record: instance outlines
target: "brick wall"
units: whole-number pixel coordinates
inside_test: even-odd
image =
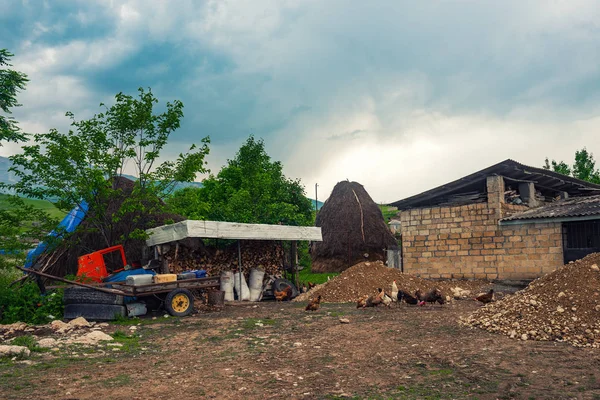
[[[409,210],[401,212],[401,221],[404,271],[425,277],[434,278],[479,278],[509,280],[519,280],[532,279],[553,270],[563,264],[561,223],[527,224],[503,226],[498,226],[498,220],[513,213],[526,210],[527,206],[504,204],[504,183],[502,177],[493,176],[488,178],[488,202],[454,207],[437,207]]]

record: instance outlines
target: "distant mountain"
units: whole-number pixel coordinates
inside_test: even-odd
[[[316,202],[317,204],[317,210],[320,210],[324,203],[320,201],[317,200]],[[316,200],[308,198],[311,202],[313,208],[314,210],[315,205],[315,201]]]
[[[176,182],[175,187],[173,191],[174,192],[181,189],[189,187],[203,188],[203,184],[200,182]],[[137,180],[138,178],[132,175],[123,174],[124,177],[129,179],[132,180]]]
[[[11,162],[8,158],[0,156],[0,182],[5,183],[15,183],[19,180],[18,179],[13,172],[9,172],[9,168],[11,167]]]
[[[16,183],[18,179],[13,172],[9,172],[9,168],[11,167],[11,162],[8,158],[0,156],[0,182],[9,184]],[[188,187],[196,187],[201,188],[203,185],[199,182],[178,182],[175,186],[175,191],[181,189]],[[137,178],[131,175],[122,175],[125,177],[132,180],[136,180]]]

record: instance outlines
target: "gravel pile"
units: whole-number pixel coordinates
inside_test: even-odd
[[[413,294],[418,289],[427,291],[435,287],[441,290],[444,297],[453,295],[453,289],[457,287],[473,293],[484,290],[491,283],[483,281],[445,280],[428,280],[407,274],[403,274],[399,270],[387,267],[381,261],[376,262],[362,262],[349,268],[336,277],[325,283],[317,286],[308,292],[300,295],[293,301],[307,301],[311,298],[319,295],[323,296],[323,302],[335,303],[354,302],[362,295],[377,294],[377,288],[381,287],[389,293],[392,283],[395,279],[399,289]]]
[[[497,302],[489,304],[462,320],[463,324],[484,329],[491,332],[500,333],[519,340],[535,340],[567,342],[577,347],[600,347],[600,267],[600,253],[594,253],[576,262],[567,264],[548,274],[535,280],[526,288]]]

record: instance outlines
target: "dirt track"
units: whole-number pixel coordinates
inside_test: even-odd
[[[105,355],[74,348],[58,357],[53,353],[45,353],[33,359],[34,364],[0,363],[0,397],[10,399],[155,399],[170,398],[267,399],[286,398],[315,399],[348,397],[425,399],[450,398],[553,398],[600,398],[600,354],[597,350],[577,349],[563,343],[518,341],[483,331],[459,326],[457,319],[479,306],[472,301],[460,301],[442,307],[418,308],[403,306],[393,309],[376,309],[356,310],[352,304],[326,304],[317,313],[307,313],[299,303],[228,306],[222,311],[180,319],[147,320],[136,330],[142,337],[117,351],[107,350]],[[110,331],[119,330],[129,332],[128,326],[111,326]],[[350,319],[350,324],[340,324],[339,317]]]

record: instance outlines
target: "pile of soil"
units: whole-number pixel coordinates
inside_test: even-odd
[[[317,286],[308,292],[297,297],[294,301],[306,301],[321,294],[324,302],[334,303],[355,302],[361,295],[377,294],[377,288],[383,288],[388,294],[391,290],[392,283],[395,279],[399,289],[413,294],[418,289],[425,291],[435,288],[440,289],[444,297],[452,295],[452,289],[458,287],[476,293],[483,290],[491,283],[484,281],[446,280],[428,280],[400,272],[399,270],[385,266],[383,262],[361,262],[346,270],[336,277],[325,283]]]
[[[570,343],[577,347],[600,347],[600,268],[600,253],[595,253],[575,262],[565,265],[550,273],[530,283],[528,287],[500,301],[489,304],[462,320],[463,324],[506,335],[512,338],[523,340],[559,341]]]

